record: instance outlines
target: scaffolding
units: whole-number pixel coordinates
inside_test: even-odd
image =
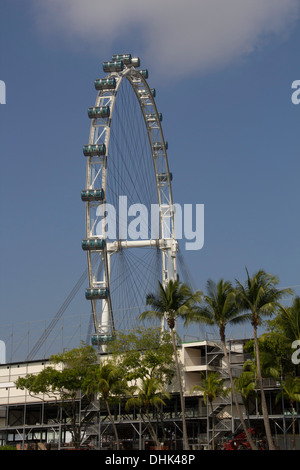
[[[0,364],[0,445],[9,444],[22,449],[30,448],[65,449],[71,446],[70,422],[56,401],[42,396],[38,399],[30,396],[26,391],[16,389],[15,382],[18,377],[31,373],[37,373],[49,364],[49,360],[41,360]],[[182,344],[179,354],[182,370],[184,388],[185,410],[190,449],[198,450],[210,448],[212,440],[212,417],[215,421],[214,434],[215,441],[219,446],[236,433],[241,432],[241,426],[230,394],[227,398],[217,398],[213,404],[213,413],[205,404],[201,393],[195,394],[191,392],[193,386],[198,384],[201,376],[200,372],[218,371],[228,380],[221,344],[213,341],[197,341]],[[86,448],[98,450],[111,450],[116,448],[114,432],[104,402],[96,400],[89,402],[79,394],[77,401],[77,415],[79,423],[83,415],[89,417],[87,426],[84,430],[84,440],[83,444]],[[150,450],[155,446],[149,431],[149,424],[143,420],[139,410],[126,411],[124,401],[120,401],[111,409],[118,432],[122,449]],[[155,429],[164,449],[177,450],[182,449],[182,420],[179,393],[175,388],[165,407],[152,413],[151,422]],[[279,389],[279,383],[270,380],[264,382],[267,399],[272,433],[277,446],[283,449],[291,449],[291,436],[292,416],[285,402],[276,403],[275,397]],[[238,375],[244,362],[247,358],[243,351],[242,342],[228,342],[228,350],[233,372]],[[259,398],[253,398],[250,403],[250,416],[251,426],[255,429],[257,437],[264,436],[264,427]],[[299,446],[300,412],[295,408],[296,418],[297,446]]]

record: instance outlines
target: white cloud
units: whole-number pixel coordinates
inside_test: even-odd
[[[241,57],[262,46],[267,38],[274,35],[285,35],[299,17],[299,0],[155,0],[149,1],[135,0],[45,0],[33,0],[36,10],[36,15],[41,27],[51,34],[60,35],[90,44],[99,44],[99,53],[115,44],[124,44],[124,50],[115,52],[127,52],[127,45],[135,44],[145,63],[155,69],[159,68],[160,72],[180,76],[196,71],[202,73],[221,66]],[[137,38],[132,38],[134,30]]]

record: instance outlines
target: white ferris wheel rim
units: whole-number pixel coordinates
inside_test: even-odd
[[[143,115],[145,127],[148,137],[148,143],[151,150],[153,166],[153,176],[155,180],[159,209],[160,239],[137,240],[136,242],[129,240],[119,239],[112,243],[107,241],[106,232],[102,233],[101,238],[104,242],[100,252],[103,265],[103,280],[95,283],[91,255],[98,250],[87,249],[87,257],[89,280],[89,287],[90,291],[101,287],[105,288],[107,297],[102,299],[102,312],[98,312],[95,299],[91,298],[92,309],[95,333],[100,336],[108,338],[114,333],[114,319],[110,287],[110,254],[123,248],[140,247],[145,246],[158,248],[161,252],[162,264],[161,281],[164,286],[170,279],[177,279],[177,264],[176,260],[177,242],[175,238],[174,215],[171,181],[167,153],[167,145],[165,141],[161,121],[161,115],[156,108],[155,96],[146,79],[147,75],[144,70],[138,70],[133,64],[123,64],[122,70],[109,72],[104,80],[115,80],[115,88],[110,90],[104,88],[99,90],[97,96],[94,108],[102,108],[109,107],[109,115],[102,118],[95,117],[91,119],[89,146],[102,144],[105,148],[105,153],[100,159],[98,175],[101,179],[104,198],[97,202],[104,212],[108,202],[106,198],[107,182],[110,164],[108,156],[110,148],[111,130],[114,119],[115,106],[118,99],[118,93],[123,81],[127,80],[135,94],[139,107]],[[90,190],[95,189],[95,181],[92,177],[92,165],[95,165],[95,158],[88,155],[87,162],[86,189]],[[91,202],[86,200],[86,240],[98,238],[91,230]],[[161,144],[158,150],[157,143]]]

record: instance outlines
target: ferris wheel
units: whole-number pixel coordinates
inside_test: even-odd
[[[86,187],[81,193],[81,199],[86,203],[86,234],[81,247],[86,251],[89,279],[89,285],[84,296],[91,302],[94,331],[91,343],[100,347],[112,339],[116,330],[129,329],[133,327],[145,306],[146,294],[157,290],[159,280],[164,286],[172,279],[177,279],[177,255],[178,245],[175,237],[174,210],[171,185],[172,176],[169,170],[167,155],[168,144],[165,142],[161,123],[163,115],[158,112],[155,101],[156,91],[147,85],[148,71],[140,68],[140,59],[129,54],[113,55],[111,61],[103,62],[103,70],[106,74],[105,78],[95,79],[95,87],[98,93],[94,107],[88,108],[88,115],[91,120],[89,142],[83,148],[83,153],[87,160]]]

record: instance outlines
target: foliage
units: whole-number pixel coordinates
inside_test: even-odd
[[[199,391],[203,393],[204,404],[210,404],[211,410],[213,427],[212,438],[212,447],[214,451],[215,445],[215,434],[214,427],[215,429],[214,423],[215,419],[214,418],[213,401],[218,397],[226,397],[230,392],[230,388],[226,388],[224,384],[225,380],[218,373],[214,372],[209,372],[206,377],[203,373],[202,378],[201,385],[197,385],[192,388],[192,392]]]
[[[199,290],[193,293],[188,285],[177,281],[170,280],[165,287],[159,282],[158,292],[157,294],[151,293],[147,295],[146,303],[152,307],[152,310],[148,310],[143,312],[140,317],[141,320],[145,318],[157,318],[162,321],[166,320],[170,331],[173,349],[173,353],[175,361],[177,381],[178,381],[182,415],[184,450],[189,450],[185,413],[185,408],[182,383],[180,373],[180,369],[177,354],[177,350],[174,331],[177,318],[182,318],[186,320],[198,308],[197,304],[201,299],[202,294]]]
[[[223,397],[227,396],[231,389],[225,387],[224,382],[225,384],[225,379],[222,378],[218,373],[214,372],[209,372],[206,377],[203,373],[202,378],[201,385],[196,385],[192,388],[191,392],[198,391],[203,393],[204,404],[208,404],[208,403],[212,406],[213,401],[218,397]]]
[[[231,387],[233,397],[239,418],[250,445],[253,450],[257,449],[248,430],[242,413],[240,407],[236,392],[229,359],[226,343],[225,331],[228,324],[238,324],[244,322],[248,319],[248,314],[241,313],[236,297],[236,292],[231,283],[222,279],[217,283],[216,283],[210,279],[207,282],[207,292],[203,299],[203,303],[199,307],[187,320],[186,324],[191,321],[196,321],[212,325],[217,325],[219,329],[219,333],[222,344],[225,359],[229,376]]]
[[[122,396],[126,394],[128,390],[127,381],[124,375],[123,369],[112,361],[106,360],[89,369],[85,377],[85,379],[82,385],[82,390],[89,394],[97,394],[105,400],[111,402],[117,400]]]
[[[257,334],[257,330],[261,323],[263,318],[272,316],[280,306],[279,302],[284,295],[292,293],[291,289],[277,289],[279,281],[276,276],[269,274],[262,270],[257,271],[251,278],[246,268],[247,277],[246,282],[243,284],[237,280],[237,285],[236,289],[237,301],[240,309],[248,314],[253,328],[254,340],[256,359],[257,375],[261,396],[262,409],[265,429],[268,442],[269,450],[276,450],[272,438],[269,420],[268,411],[263,385],[259,346]]]
[[[202,293],[199,290],[193,293],[187,284],[176,281],[170,280],[165,288],[159,281],[159,289],[157,294],[151,293],[147,295],[146,300],[147,305],[151,305],[152,309],[146,311],[141,314],[140,319],[151,317],[161,319],[165,317],[168,325],[171,330],[174,330],[176,318],[181,318],[186,319],[193,312],[201,298]]]
[[[30,394],[42,399],[40,394],[44,394],[57,401],[58,405],[64,412],[69,419],[70,425],[70,429],[75,447],[79,446],[86,427],[89,421],[87,417],[89,415],[82,414],[82,419],[79,423],[77,418],[78,410],[77,403],[78,393],[83,387],[86,377],[90,370],[94,366],[96,359],[96,353],[92,347],[83,345],[79,348],[76,348],[57,355],[51,356],[50,361],[57,367],[49,366],[45,367],[42,371],[37,374],[28,374],[24,377],[20,377],[16,382],[17,388],[28,390]]]
[[[252,324],[252,326],[256,328],[260,326],[263,318],[272,316],[275,312],[277,308],[281,306],[279,302],[284,295],[293,293],[291,289],[278,289],[277,286],[280,280],[276,276],[269,274],[262,270],[257,271],[251,278],[246,267],[247,278],[245,283],[243,285],[240,281],[236,280],[237,284],[236,293],[239,306],[243,311],[248,312],[248,317]]]
[[[197,321],[211,325],[218,325],[221,339],[223,342],[225,338],[225,329],[228,324],[237,324],[245,321],[249,318],[247,314],[242,314],[237,304],[235,290],[230,282],[222,279],[217,283],[210,279],[207,282],[207,293],[203,297],[203,302],[200,307],[194,310],[192,315],[187,318],[186,324]]]
[[[276,398],[277,402],[281,398],[287,399],[289,401],[292,417],[292,423],[293,445],[293,450],[297,449],[296,448],[295,443],[296,432],[295,419],[295,413],[294,406],[295,402],[300,402],[300,378],[298,377],[287,376],[281,385],[281,390],[278,394]]]
[[[126,378],[124,377],[123,370],[120,366],[115,364],[114,361],[105,360],[96,365],[89,370],[83,384],[83,389],[87,394],[97,394],[100,401],[101,397],[104,401],[107,409],[108,415],[113,427],[118,451],[120,447],[118,433],[110,407],[111,403],[120,400],[120,398],[128,393],[128,386]]]
[[[268,325],[269,331],[275,335],[279,336],[287,342],[289,346],[292,342],[296,340],[300,340],[300,297],[298,296],[294,298],[292,306],[286,307],[280,306],[276,316],[273,320],[269,321],[267,325]]]
[[[133,381],[144,377],[155,378],[170,384],[175,372],[174,365],[172,360],[173,350],[170,334],[166,332],[162,332],[160,328],[154,327],[147,328],[142,327],[126,332],[117,332],[114,340],[110,345],[108,351],[119,365],[122,369],[128,380]]]
[[[128,410],[133,407],[138,407],[140,411],[143,420],[144,422],[146,417],[149,428],[152,438],[155,442],[158,449],[160,448],[160,444],[156,433],[151,421],[151,417],[150,414],[151,410],[155,409],[159,411],[161,407],[166,405],[165,400],[171,398],[170,394],[163,388],[163,384],[155,378],[151,377],[146,377],[140,382],[139,386],[133,388],[132,393],[132,397],[127,400],[126,405],[126,409]]]

